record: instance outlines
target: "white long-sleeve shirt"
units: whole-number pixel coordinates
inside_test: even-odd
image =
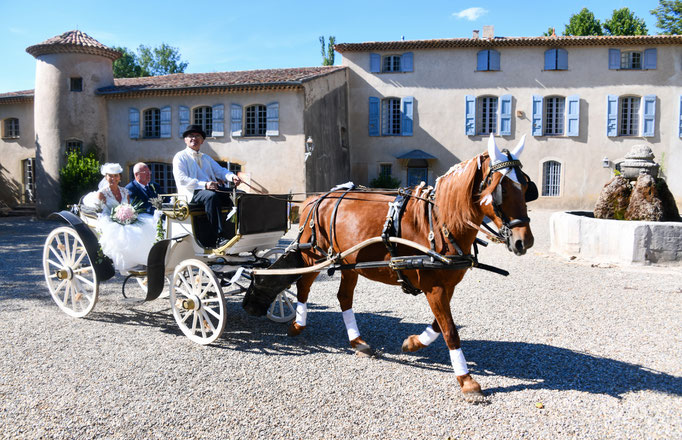
[[[220,180],[231,181],[235,174],[227,169],[222,167],[208,155],[199,152],[201,159],[201,168],[199,167],[194,158],[195,151],[188,147],[174,155],[173,161],[173,171],[174,177],[179,194],[187,197],[187,201],[191,201],[195,190],[200,189],[205,189],[207,182]]]

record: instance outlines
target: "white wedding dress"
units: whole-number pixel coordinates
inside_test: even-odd
[[[147,257],[156,239],[157,232],[156,227],[158,219],[158,215],[153,216],[146,214],[138,214],[138,222],[127,225],[122,225],[111,220],[110,216],[113,209],[121,203],[117,200],[109,187],[104,187],[99,190],[105,197],[105,202],[99,201],[97,192],[89,193],[82,201],[86,205],[102,211],[98,216],[98,231],[100,235],[99,240],[103,253],[111,259],[116,270],[125,274],[130,269],[139,265],[147,265]],[[123,203],[129,203],[129,193],[127,189],[119,186]]]

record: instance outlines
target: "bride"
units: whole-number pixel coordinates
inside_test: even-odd
[[[103,253],[112,260],[115,268],[120,272],[126,272],[136,266],[147,264],[147,257],[155,241],[157,233],[156,229],[157,217],[146,214],[137,214],[137,221],[127,224],[112,220],[112,211],[116,214],[116,207],[122,204],[130,204],[130,195],[126,188],[119,186],[121,178],[122,167],[117,163],[107,163],[101,166],[101,172],[104,176],[99,185],[99,190],[88,194],[83,200],[84,204],[101,212],[98,216],[98,231],[100,235],[99,240]]]

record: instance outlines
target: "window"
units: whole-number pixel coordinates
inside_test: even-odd
[[[657,49],[653,48],[642,50],[631,50],[609,49],[608,54],[609,69],[616,70],[648,70],[657,68]]]
[[[208,137],[212,136],[213,120],[213,111],[212,107],[205,106],[203,107],[198,107],[193,110],[193,124],[200,125]]]
[[[82,154],[83,150],[83,144],[81,140],[75,139],[70,139],[72,140],[67,140],[65,144],[65,152],[67,156],[72,153],[77,153]]]
[[[29,158],[22,161],[23,177],[23,203],[35,203],[35,158]]]
[[[568,70],[568,52],[564,49],[550,49],[545,52],[544,63],[544,70]]]
[[[391,177],[392,175],[392,164],[388,163],[384,163],[380,164],[379,176],[384,178]]]
[[[370,53],[370,72],[375,73],[413,72],[413,52],[409,52],[401,55],[397,54],[382,55],[374,53]]]
[[[172,164],[157,162],[147,162],[151,175],[151,181],[159,185],[159,189],[158,193],[167,194],[176,193],[177,189],[172,171]],[[131,176],[131,180],[135,178]],[[132,173],[132,167],[130,172]]]
[[[390,98],[382,100],[382,135],[401,135],[401,110],[400,99],[394,98]]]
[[[646,95],[642,97],[634,96],[625,96],[607,95],[607,136],[634,136],[653,137],[655,133],[655,125],[656,105],[657,97],[654,95]]]
[[[11,139],[20,137],[19,124],[19,120],[16,118],[8,118],[4,120],[2,131],[2,137]]]
[[[549,97],[544,99],[545,105],[544,134],[549,136],[562,135],[564,134],[564,117],[565,99],[562,97]]]
[[[496,97],[486,96],[488,97],[478,97],[477,108],[478,109],[476,118],[477,124],[477,134],[485,135],[496,132],[497,120],[497,110],[498,98]]]
[[[642,53],[633,51],[625,51],[621,52],[621,56],[620,69],[642,69]]]
[[[495,50],[482,50],[477,53],[477,71],[500,71],[500,53]]]
[[[161,133],[161,111],[157,108],[151,108],[143,112],[143,138],[159,138]]]
[[[230,171],[236,174],[242,171],[242,165],[238,163],[234,163],[230,162],[217,160],[216,162],[221,166],[221,167],[226,168]]]
[[[369,97],[369,136],[411,136],[413,133],[413,113],[414,97],[395,98],[395,97],[381,99],[377,97]]]
[[[245,136],[266,136],[266,106],[258,104],[246,107]]]
[[[383,72],[401,72],[401,57],[397,55],[387,55],[389,56],[384,56],[383,60],[382,69]]]
[[[637,136],[638,134],[639,119],[640,97],[621,97],[619,100],[619,136]]]
[[[542,196],[553,197],[558,197],[560,194],[560,186],[561,164],[560,162],[550,160],[543,164]]]
[[[83,89],[83,81],[81,77],[74,77],[70,78],[70,90],[76,92],[81,92]]]

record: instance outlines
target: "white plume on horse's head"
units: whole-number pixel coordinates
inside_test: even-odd
[[[499,150],[495,143],[493,133],[491,133],[489,138],[488,147],[488,152],[490,159],[490,166],[509,160],[509,158]],[[513,152],[511,152],[512,159],[517,160],[524,148],[525,142],[525,133],[515,148]],[[514,169],[506,167],[498,171],[504,176],[508,176],[513,182],[520,183],[518,178]]]
[[[515,148],[511,153],[513,158],[514,159],[518,160],[519,157],[523,151],[524,148],[526,135],[524,134],[519,142]]]

